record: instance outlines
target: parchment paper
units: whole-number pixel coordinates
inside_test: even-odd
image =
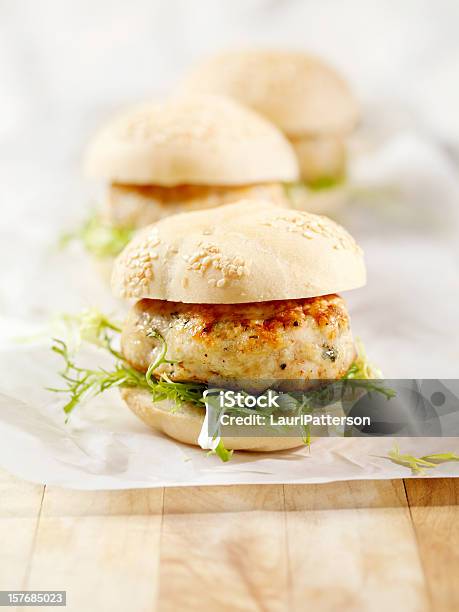
[[[90,189],[84,191],[75,158],[63,158],[49,151],[42,163],[36,163],[41,151],[36,142],[25,149],[19,140],[15,158],[12,142],[9,161],[0,167],[2,203],[0,314],[0,466],[27,480],[84,489],[251,483],[307,483],[349,479],[410,477],[410,470],[382,458],[393,446],[392,439],[321,439],[313,443],[310,452],[305,448],[276,454],[236,453],[227,464],[199,449],[187,447],[150,431],[125,408],[116,389],[77,409],[67,424],[62,409],[63,400],[44,389],[60,383],[55,375],[61,364],[47,340],[18,344],[14,338],[33,335],[57,311],[78,312],[82,307],[92,305],[121,317],[128,306],[115,300],[94,266],[77,245],[62,253],[57,247],[58,235],[84,217],[91,202]],[[384,130],[383,136],[366,139],[365,155],[357,156],[351,172],[359,203],[350,207],[343,220],[365,249],[368,268],[368,286],[343,296],[348,300],[354,333],[362,338],[373,361],[391,378],[457,378],[459,371],[459,345],[457,249],[458,172],[442,150],[412,130]],[[459,451],[459,440],[450,439],[398,440],[401,451],[419,456],[433,452]],[[52,151],[60,151],[75,134],[58,122],[36,128],[54,143]],[[432,477],[459,475],[459,463],[447,463],[427,472]],[[24,151],[29,151],[32,161],[26,166]]]

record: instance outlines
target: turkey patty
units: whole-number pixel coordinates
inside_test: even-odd
[[[254,185],[225,187],[219,186],[180,185],[175,187],[141,186],[114,184],[109,185],[106,193],[102,215],[105,221],[116,227],[125,227],[140,228],[173,214],[203,209],[208,209],[233,202],[239,199],[248,199],[252,200],[263,199],[283,207],[289,207],[289,202],[283,187],[280,183],[264,183]]]
[[[353,362],[355,351],[348,314],[343,299],[337,295],[328,295],[315,298],[240,304],[187,304],[147,299],[141,300],[131,309],[122,333],[122,351],[126,360],[137,370],[144,371],[160,357],[163,341],[148,335],[159,331],[167,344],[167,358],[177,363],[163,363],[154,371],[155,377],[165,373],[173,381],[221,382],[222,378],[230,382],[246,380],[279,382],[280,389],[284,380],[336,379],[343,376]]]

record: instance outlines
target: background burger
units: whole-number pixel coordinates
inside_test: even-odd
[[[341,379],[351,372],[353,376],[368,376],[368,368],[356,351],[345,301],[336,293],[362,286],[366,282],[362,250],[343,228],[325,217],[270,205],[267,201],[241,202],[207,211],[185,213],[164,219],[140,231],[115,262],[112,287],[120,297],[136,300],[121,330],[97,315],[86,329],[96,343],[104,345],[118,359],[116,369],[98,371],[76,370],[67,389],[71,396],[66,408],[67,413],[86,395],[114,386],[122,387],[122,396],[134,413],[150,426],[182,442],[197,445],[205,416],[203,393],[209,384],[230,385],[249,378],[253,383],[269,379],[273,389],[291,380]],[[224,439],[219,449],[240,449],[264,451],[289,448],[302,443],[301,439],[284,437],[254,438]],[[121,349],[115,351],[110,336],[113,330],[121,332]],[[54,348],[66,358],[70,371],[74,365],[63,344]],[[81,392],[78,380],[88,387]]]
[[[292,147],[278,129],[261,116],[231,100],[216,96],[192,96],[159,104],[149,103],[135,107],[116,117],[100,130],[88,147],[85,164],[88,174],[106,182],[100,210],[85,226],[80,234],[88,249],[97,255],[117,255],[132,236],[135,230],[174,213],[215,207],[242,197],[247,199],[260,198],[282,205],[289,205],[281,182],[296,180],[298,176],[298,167]]]
[[[301,173],[301,184],[291,185],[289,192],[295,206],[314,212],[334,212],[346,199],[346,175],[347,139],[354,129],[358,118],[358,104],[349,86],[336,70],[316,57],[300,52],[256,50],[220,53],[205,60],[190,73],[183,85],[185,91],[220,94],[231,97],[263,115],[275,124],[286,134],[297,154]]]

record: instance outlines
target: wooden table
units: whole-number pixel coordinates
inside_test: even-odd
[[[151,611],[302,610],[339,612],[354,611],[459,611],[459,479],[437,479],[345,482],[320,485],[200,487],[106,492],[79,492],[28,484],[0,472],[0,589],[67,589],[68,610],[83,612],[130,612]]]

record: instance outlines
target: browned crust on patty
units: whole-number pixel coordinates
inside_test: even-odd
[[[162,364],[154,373],[157,377],[164,373],[174,380],[190,380],[206,381],[216,376],[240,378],[244,373],[251,378],[267,378],[292,379],[337,378],[345,373],[352,362],[355,353],[349,319],[344,301],[338,295],[328,295],[315,298],[230,305],[187,304],[145,299],[138,302],[130,312],[122,337],[122,348],[128,362],[138,370],[144,371],[159,356],[160,344],[157,338],[148,338],[148,332],[158,330],[167,342],[168,358],[174,360],[175,364]]]

